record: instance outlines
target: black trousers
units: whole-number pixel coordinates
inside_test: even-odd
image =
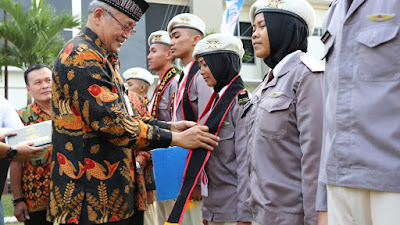
[[[29,213],[30,220],[25,221],[24,224],[27,225],[53,225],[53,223],[51,222],[46,221],[46,215],[47,211],[37,211],[39,212],[35,212]]]

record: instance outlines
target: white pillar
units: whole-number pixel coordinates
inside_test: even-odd
[[[72,15],[74,16],[78,16],[81,20],[82,11],[81,0],[72,0]],[[73,28],[72,31],[72,35],[73,37],[77,35],[79,33],[79,29],[77,28]]]
[[[219,33],[222,20],[222,18],[224,11],[224,1],[222,0],[192,0],[191,3],[191,13],[192,13],[198,16],[205,22],[206,26],[206,33],[214,32],[215,33]]]

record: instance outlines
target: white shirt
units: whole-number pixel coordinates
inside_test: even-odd
[[[13,107],[8,101],[8,100],[1,96],[0,97],[0,132],[5,131],[3,130],[15,129],[23,127],[23,124],[15,109]]]

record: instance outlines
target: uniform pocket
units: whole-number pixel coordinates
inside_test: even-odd
[[[272,138],[279,139],[286,135],[287,131],[288,122],[289,114],[289,107],[292,101],[293,100],[285,96],[281,96],[277,98],[269,98],[259,104],[259,112],[257,120],[256,120],[262,136]]]
[[[360,80],[366,81],[377,82],[394,81],[400,79],[400,72],[399,68],[400,64],[400,57],[399,53],[400,47],[400,39],[398,35],[399,29],[399,24],[380,24],[375,26],[370,26],[364,29],[357,35],[356,39],[358,43],[357,48],[357,54],[355,55],[357,76],[358,76]]]

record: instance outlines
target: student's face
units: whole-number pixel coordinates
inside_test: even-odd
[[[157,43],[155,43],[150,46],[150,51],[147,57],[148,61],[148,65],[150,70],[157,71],[161,68],[162,69],[166,63],[171,63],[171,51],[169,46],[163,44]]]
[[[259,58],[265,58],[269,57],[271,53],[269,39],[266,24],[263,13],[260,13],[256,15],[253,26],[252,43],[255,51],[255,55]]]
[[[51,91],[52,83],[52,72],[50,69],[46,68],[42,68],[40,69],[34,70],[28,73],[28,77],[27,78],[28,84],[26,87],[29,94],[31,94],[35,101],[40,102],[51,101],[52,97],[52,89]]]
[[[143,81],[136,79],[128,79],[127,82],[128,87],[128,91],[134,92],[141,95],[143,94],[143,90],[145,89],[143,82]]]
[[[171,33],[170,38],[171,36],[171,40],[170,44],[172,53],[174,58],[184,58],[191,54],[193,50],[196,43],[195,36],[190,34],[192,33],[185,28],[175,28]]]
[[[217,84],[217,80],[214,77],[211,71],[203,57],[199,57],[197,61],[198,61],[200,68],[200,73],[203,77],[203,78],[209,87],[213,87]]]
[[[137,22],[129,17],[123,13],[118,13],[112,16],[107,12],[103,10],[102,16],[105,17],[101,21],[101,28],[98,35],[100,39],[104,44],[106,49],[113,53],[118,53],[124,42],[128,40],[131,35],[134,34],[129,31],[135,28]],[[122,27],[125,26],[125,28]]]

